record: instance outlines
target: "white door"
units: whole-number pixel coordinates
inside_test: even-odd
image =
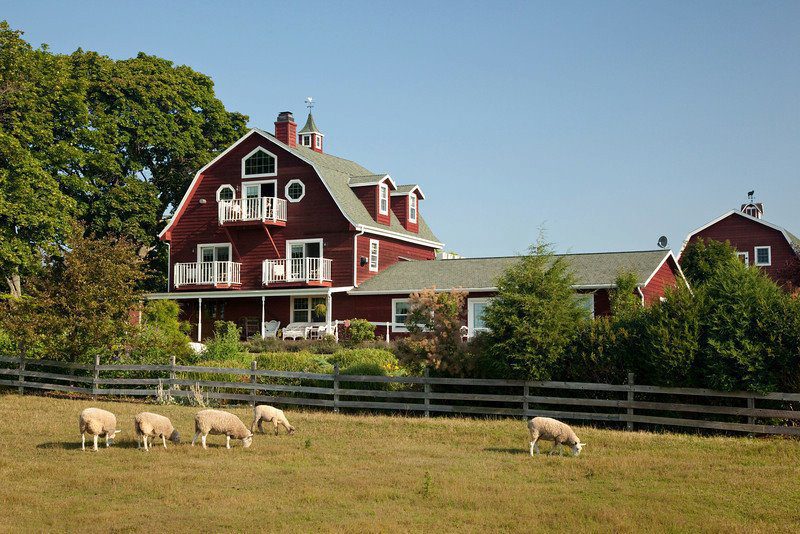
[[[322,246],[320,242],[314,241],[315,242],[294,243],[290,244],[289,256],[290,266],[289,272],[290,276],[290,281],[305,281],[311,279],[319,279],[321,274],[320,270],[321,268]]]

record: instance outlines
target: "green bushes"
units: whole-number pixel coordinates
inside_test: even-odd
[[[343,336],[345,341],[349,343],[355,344],[375,340],[375,331],[376,327],[370,322],[364,319],[353,319],[345,323],[345,331]]]
[[[174,355],[178,364],[188,364],[196,360],[197,356],[189,345],[188,333],[190,326],[179,321],[179,308],[176,302],[168,300],[154,300],[147,302],[142,311],[142,323],[131,341],[131,348],[127,359],[133,363],[150,364],[164,364],[169,362],[170,357]]]
[[[328,374],[333,372],[333,366],[324,356],[304,351],[299,352],[285,352],[265,353],[254,356],[259,369],[265,369],[283,371],[287,371]]]
[[[206,349],[202,356],[207,360],[238,360],[245,351],[245,346],[240,342],[241,330],[235,323],[227,321],[217,321],[215,324],[215,330],[213,338],[206,345]]]

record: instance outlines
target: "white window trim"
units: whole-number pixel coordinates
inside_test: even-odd
[[[475,304],[489,304],[494,299],[490,297],[483,297],[479,298],[467,298],[467,317],[468,337],[472,338],[476,335],[475,322],[475,316],[473,306]],[[480,331],[481,333],[489,330],[481,327]]]
[[[771,266],[772,255],[771,254],[771,246],[755,246],[754,249],[754,265],[759,266]],[[759,263],[758,257],[758,253],[759,249],[766,249],[768,253],[768,261],[765,263]]]
[[[306,189],[305,185],[301,180],[297,179],[293,179],[286,183],[284,194],[285,192],[285,197],[288,202],[296,203],[301,201],[304,197],[306,193]],[[294,183],[299,183],[302,187],[302,193],[299,198],[295,199],[291,198],[289,194],[289,189],[291,185],[296,184]]]
[[[325,321],[317,322],[313,322],[312,319],[313,308],[312,307],[313,299],[326,299],[325,295],[311,295],[307,296],[292,296],[290,304],[290,323],[295,323],[294,319],[295,305],[296,300],[307,300],[309,307],[307,311],[306,321],[299,321],[305,323],[312,324],[316,324],[325,323]]]
[[[321,136],[317,135],[314,136],[315,148],[320,149],[322,144],[321,141]]]
[[[396,298],[392,300],[391,308],[392,314],[392,332],[408,332],[408,329],[405,323],[396,323],[396,303],[403,302],[409,304],[409,313],[411,312],[410,303],[410,299],[406,298]]]
[[[595,318],[595,291],[590,293],[575,293],[576,300],[578,300],[586,298],[590,298],[591,306],[589,309],[590,315],[591,318]]]
[[[286,256],[285,256],[287,260],[291,259],[291,246],[298,244],[315,243],[319,243],[320,253],[320,258],[324,258],[324,243],[323,238],[310,238],[306,239],[300,239],[286,240]]]
[[[242,184],[242,198],[246,198],[246,189],[248,186],[261,185],[268,183],[274,184],[275,190],[275,195],[277,198],[278,192],[278,188],[277,179],[272,179],[270,180],[259,180],[249,181]],[[260,195],[260,187],[259,189],[259,197]]]
[[[380,241],[373,239],[369,239],[369,253],[368,264],[370,272],[379,272],[380,245]],[[375,248],[375,265],[373,268],[372,258],[373,260],[373,245]]]
[[[198,264],[202,262],[202,248],[207,247],[222,247],[224,246],[228,248],[228,253],[229,261],[233,262],[232,248],[231,243],[203,243],[197,245],[196,250],[197,262]]]
[[[385,183],[380,183],[379,185],[378,206],[379,214],[384,215],[388,215],[389,211],[389,186]],[[384,194],[385,191],[386,209],[382,209]]]
[[[262,147],[258,147],[252,151],[242,158],[241,163],[241,175],[243,179],[255,178],[264,177],[270,177],[277,176],[278,172],[278,159],[276,155],[270,152]],[[274,158],[275,162],[275,169],[273,173],[250,174],[251,175],[245,174],[245,161],[259,151],[263,152],[269,155]]]
[[[414,194],[408,196],[409,202],[408,207],[409,211],[408,218],[409,222],[417,223],[418,202],[417,198]],[[411,216],[412,212],[412,203],[413,205],[413,217]]]
[[[233,192],[233,196],[232,199],[236,199],[236,193],[235,189],[232,185],[228,184],[224,184],[217,189],[216,194],[216,201],[219,202],[221,201],[220,194],[223,190],[228,189],[229,189]]]
[[[744,263],[747,267],[748,266],[750,265],[749,258],[749,252],[744,251],[746,252],[736,252],[737,257],[744,258]]]
[[[307,134],[302,134],[301,137],[301,144],[302,146],[311,147],[311,135]]]

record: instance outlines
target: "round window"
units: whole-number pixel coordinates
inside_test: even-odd
[[[305,188],[303,183],[299,180],[292,180],[287,183],[285,191],[287,199],[292,202],[299,202],[303,197],[305,193]]]

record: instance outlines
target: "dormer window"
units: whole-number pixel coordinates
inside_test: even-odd
[[[417,222],[417,199],[416,195],[412,194],[408,196],[409,200],[409,209],[408,218],[409,222]]]
[[[383,215],[388,215],[389,207],[389,188],[387,184],[381,183],[379,186],[379,213]]]
[[[305,135],[301,136],[301,144],[304,146],[310,147],[311,145],[311,136],[309,135]]]
[[[242,178],[250,178],[272,176],[277,176],[277,159],[275,155],[259,147],[243,158],[242,163]]]
[[[319,136],[315,136],[315,148],[320,149],[321,147],[321,137]]]

